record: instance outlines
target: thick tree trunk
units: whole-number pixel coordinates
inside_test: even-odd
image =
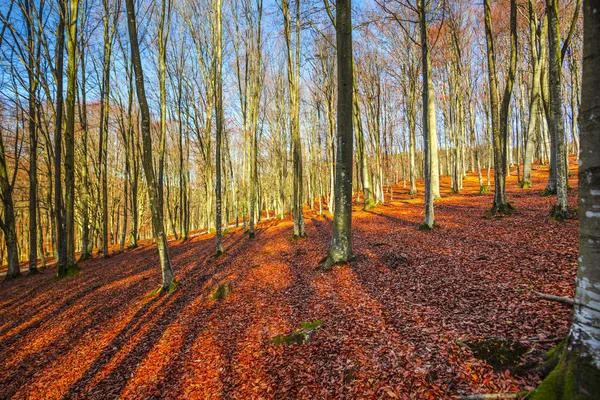
[[[352,257],[352,234],[351,227],[352,205],[353,145],[353,108],[354,86],[352,39],[351,0],[336,0],[336,24],[338,99],[337,120],[337,146],[335,196],[335,211],[332,229],[332,238],[330,251],[323,268],[328,268],[334,264],[349,261]]]
[[[575,303],[571,326],[566,342],[555,351],[555,356],[550,359],[556,366],[529,398],[534,400],[551,399],[596,399],[600,390],[600,308],[597,303],[600,296],[600,209],[600,93],[598,89],[600,83],[600,15],[597,11],[600,7],[600,0],[586,0],[584,6],[584,52],[580,135],[579,198],[578,208],[579,218],[579,249],[578,268],[574,301]]]

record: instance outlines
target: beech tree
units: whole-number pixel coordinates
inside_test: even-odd
[[[336,0],[336,31],[338,103],[337,112],[337,146],[335,196],[335,210],[332,228],[332,237],[330,251],[324,262],[322,268],[326,269],[335,264],[349,261],[353,257],[352,248],[352,233],[351,229],[352,207],[352,171],[353,149],[353,121],[351,117],[353,110],[354,82],[353,73],[351,0]]]
[[[136,17],[134,5],[134,0],[126,0],[127,20],[129,34],[131,55],[131,60],[135,77],[135,84],[141,116],[141,129],[143,146],[142,159],[142,163],[147,183],[147,188],[152,218],[152,225],[155,238],[157,245],[162,274],[162,283],[161,290],[171,290],[174,284],[174,276],[169,255],[166,234],[164,228],[163,212],[159,202],[159,197],[153,162],[150,113],[146,97],[143,71],[139,48]]]
[[[511,0],[510,15],[510,58],[504,91],[501,100],[501,104],[498,103],[499,99],[498,77],[496,69],[496,54],[494,50],[495,45],[493,36],[490,0],[484,0],[486,44],[488,68],[490,105],[491,113],[494,156],[494,200],[491,213],[505,213],[514,208],[507,200],[506,189],[507,151],[508,130],[509,128],[508,115],[515,78],[517,58],[517,7],[516,0]]]
[[[598,59],[600,55],[600,15],[597,11],[600,7],[600,0],[586,0],[584,4],[584,33],[583,76],[581,105],[579,187],[578,191],[579,237],[579,251],[577,277],[575,287],[574,310],[568,336],[554,351],[548,362],[553,369],[531,396],[532,399],[595,399],[600,392],[600,311],[597,306],[600,295],[600,211],[600,130],[600,94],[597,89],[600,85],[600,79]]]

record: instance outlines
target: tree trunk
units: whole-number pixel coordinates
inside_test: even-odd
[[[353,108],[354,86],[352,38],[351,0],[336,0],[336,7],[337,77],[338,84],[337,133],[337,146],[335,196],[335,210],[332,228],[332,236],[330,252],[322,268],[328,268],[335,264],[349,261],[352,257],[352,234],[351,227],[352,205],[353,141]]]
[[[510,23],[510,61],[506,79],[506,84],[501,104],[499,104],[498,76],[497,76],[492,28],[490,0],[484,0],[485,26],[489,75],[489,90],[492,121],[492,131],[494,160],[495,189],[493,206],[491,212],[505,213],[514,208],[508,203],[506,192],[507,149],[508,133],[508,115],[516,68],[517,35],[516,24],[516,0],[511,0]]]
[[[75,252],[75,155],[75,103],[77,71],[77,24],[79,12],[79,0],[69,0],[69,6],[67,32],[67,83],[66,110],[65,149],[65,203],[67,254],[67,266],[70,267],[76,265]]]
[[[34,17],[32,13],[30,0],[25,0],[24,5],[25,6],[27,33],[28,59],[28,97],[29,113],[28,118],[30,159],[29,160],[29,268],[29,273],[37,273],[37,230],[38,226],[37,219],[37,167],[38,137],[36,123],[36,96],[37,84],[35,52],[35,40],[33,31],[34,27]]]
[[[126,0],[128,29],[129,33],[133,69],[135,74],[136,88],[141,116],[142,140],[143,144],[142,161],[145,174],[152,218],[152,224],[159,255],[160,263],[162,271],[162,290],[169,290],[174,280],[173,271],[171,266],[163,220],[162,210],[159,206],[158,193],[153,166],[152,145],[150,113],[145,92],[143,71],[139,49],[136,19],[134,8],[134,0]]]
[[[303,179],[302,150],[300,134],[300,93],[299,89],[300,79],[300,1],[296,0],[295,25],[295,36],[294,51],[292,51],[291,26],[291,21],[288,0],[282,0],[282,7],[284,19],[284,27],[287,53],[288,78],[290,102],[290,124],[292,143],[293,177],[293,199],[292,210],[294,222],[293,237],[306,237],[303,210]]]
[[[63,116],[63,83],[64,65],[63,61],[64,55],[65,29],[65,14],[66,16],[65,2],[59,1],[60,11],[56,49],[56,68],[55,68],[57,79],[56,102],[55,130],[54,139],[54,180],[55,188],[54,192],[55,200],[56,233],[58,278],[63,277],[67,275],[68,269],[65,215],[62,193],[62,138]]]
[[[222,158],[221,152],[223,137],[223,126],[224,122],[223,118],[222,67],[222,0],[215,0],[215,29],[216,51],[215,72],[214,76],[215,98],[216,134],[215,160],[216,178],[215,190],[216,200],[215,226],[216,230],[216,254],[219,255],[223,253],[222,238],[222,170],[221,164]]]
[[[425,215],[423,229],[433,229],[435,221],[433,202],[436,196],[436,181],[438,184],[438,193],[439,191],[439,182],[437,156],[434,152],[437,152],[437,140],[435,114],[434,94],[431,73],[431,65],[428,42],[428,29],[426,19],[426,15],[425,0],[418,0],[417,7],[419,11],[419,21],[421,41],[423,79],[422,101],[423,111],[422,116],[423,120],[422,124],[424,143],[424,169],[425,191]]]
[[[580,136],[579,195],[578,211],[579,217],[579,249],[578,268],[574,301],[575,305],[570,330],[565,342],[555,351],[554,368],[530,397],[534,400],[549,399],[596,399],[600,389],[600,311],[597,300],[600,296],[600,211],[600,127],[600,65],[598,61],[600,54],[600,15],[597,11],[600,7],[600,0],[586,0],[584,6],[584,42],[583,73]]]
[[[549,112],[552,116],[549,119],[549,129],[554,140],[555,152],[556,188],[557,202],[551,212],[554,218],[559,219],[563,219],[568,217],[568,207],[567,188],[565,140],[564,123],[562,111],[562,69],[560,28],[559,23],[558,4],[558,0],[546,0],[546,7],[548,18],[549,32],[548,36],[549,50]]]

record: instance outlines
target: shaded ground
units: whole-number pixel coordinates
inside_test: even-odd
[[[558,223],[547,216],[555,199],[540,197],[547,171],[535,171],[534,189],[517,190],[515,177],[509,178],[509,197],[519,211],[502,218],[487,217],[493,195],[479,195],[476,177],[465,179],[465,192],[450,196],[448,178],[442,180],[444,199],[436,203],[437,230],[423,233],[416,228],[423,218],[421,194],[410,200],[404,187],[394,187],[394,201],[367,213],[355,208],[354,229],[355,262],[323,274],[313,269],[327,252],[330,236],[330,219],[307,213],[307,239],[291,241],[292,221],[271,220],[259,224],[256,239],[249,239],[236,229],[224,238],[225,256],[213,259],[214,241],[204,236],[170,244],[170,250],[180,287],[172,296],[149,297],[149,293],[159,285],[160,274],[155,247],[147,245],[106,260],[97,258],[82,263],[80,275],[56,282],[53,269],[0,284],[0,398],[90,399],[123,398],[319,398],[449,398],[463,394],[528,390],[540,381],[534,368],[542,351],[552,348],[566,333],[570,311],[561,305],[539,300],[529,289],[571,297],[576,267],[577,220]],[[510,341],[526,351],[521,362],[529,366],[502,371],[477,358],[464,344],[487,339]],[[296,330],[302,322],[321,320],[323,325],[306,344],[273,346],[270,338]],[[207,300],[212,288],[231,280],[234,292],[224,300]],[[575,191],[571,192],[570,204],[575,204]]]

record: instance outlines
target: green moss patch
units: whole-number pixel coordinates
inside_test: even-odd
[[[59,271],[56,277],[57,279],[68,278],[74,277],[80,273],[80,269],[78,265],[74,264],[69,267],[66,271]]]
[[[547,361],[546,365],[551,365],[555,361],[555,366],[538,387],[531,394],[528,399],[539,400],[588,400],[597,399],[600,392],[600,369],[594,366],[593,361],[590,357],[581,357],[576,350],[564,351],[565,347],[563,342],[547,354]]]
[[[520,343],[509,340],[491,339],[481,339],[474,341],[466,342],[466,344],[472,351],[475,357],[485,361],[496,371],[502,371],[515,368],[520,364],[522,357],[528,348]]]
[[[171,294],[175,292],[180,285],[180,283],[178,280],[174,279],[166,289],[161,286],[152,290],[146,297],[148,298],[152,298],[164,293],[169,294]]]
[[[519,183],[519,187],[522,189],[527,189],[531,187],[531,185],[527,182],[523,181]]]
[[[318,320],[313,322],[305,322],[300,324],[300,329],[294,331],[286,335],[282,334],[276,335],[271,339],[271,343],[277,346],[284,344],[286,345],[297,344],[302,344],[310,342],[312,334],[322,327],[322,321]]]
[[[573,217],[575,215],[568,207],[564,209],[557,206],[554,206],[551,210],[549,215],[555,220],[560,222],[568,219]]]
[[[208,297],[209,300],[220,300],[224,299],[232,293],[233,289],[232,282],[228,281],[224,283],[219,285],[213,289]]]

